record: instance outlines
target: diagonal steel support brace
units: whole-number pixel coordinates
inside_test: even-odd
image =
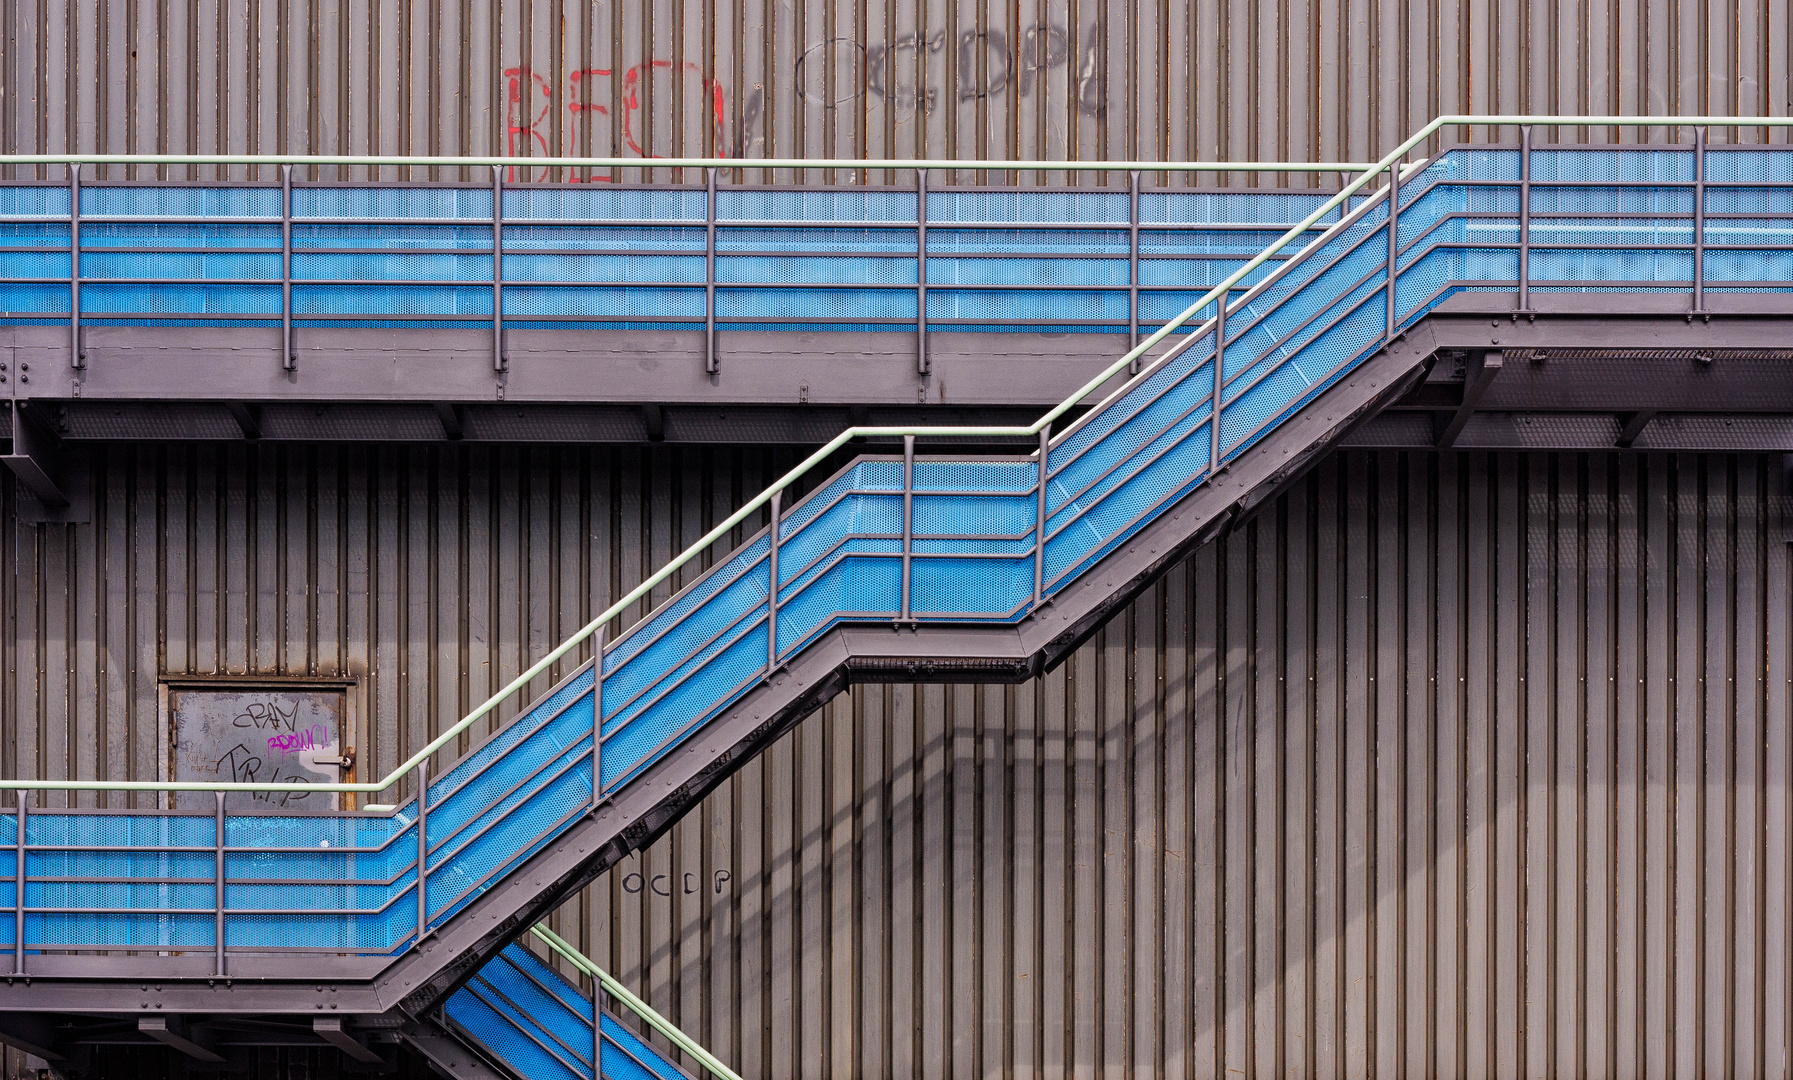
[[[213,1064],[224,1064],[226,1059],[198,1039],[178,1017],[158,1016],[146,1016],[138,1018],[137,1025],[139,1033],[170,1047],[195,1060]]]
[[[371,1064],[382,1063],[384,1059],[357,1036],[344,1028],[341,1017],[318,1017],[313,1020],[313,1030],[321,1039],[335,1047],[354,1060]]]
[[[1503,358],[1501,352],[1477,351],[1469,355],[1461,403],[1437,431],[1435,441],[1437,448],[1444,449],[1453,446],[1494,378],[1502,370]]]

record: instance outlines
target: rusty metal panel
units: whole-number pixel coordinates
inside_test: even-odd
[[[1542,5],[1519,0],[1412,0],[1380,5],[1358,0],[938,0],[912,5],[883,0],[643,0],[506,0],[422,5],[368,0],[246,5],[209,0],[80,0],[0,5],[0,146],[9,151],[662,156],[673,155],[1191,160],[1371,160],[1437,113],[1646,113],[1785,115],[1793,32],[1786,4],[1749,0],[1693,5],[1647,0]],[[1672,131],[1582,129],[1538,133],[1547,140],[1675,139]],[[545,168],[520,166],[509,173],[518,182],[561,178]],[[676,179],[665,170],[626,170],[614,179]],[[1746,129],[1744,140],[1788,137]],[[1474,128],[1446,137],[1486,139]],[[910,182],[873,173],[865,182]]]
[[[1335,455],[1239,531],[1195,551],[1057,671],[1021,687],[865,687],[836,699],[725,784],[651,848],[616,868],[555,916],[556,927],[746,1075],[1331,1074],[1355,1068],[1446,1075],[1549,1069],[1626,1076],[1687,1063],[1761,1076],[1783,1067],[1793,966],[1792,513],[1783,458],[1740,454],[1350,453]],[[0,479],[0,775],[154,778],[159,770],[157,676],[353,681],[351,738],[369,775],[385,770],[790,465],[789,452],[750,448],[115,445],[93,447],[91,523],[19,526]]]

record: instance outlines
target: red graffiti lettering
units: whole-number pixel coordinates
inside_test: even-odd
[[[622,101],[616,109],[602,99],[607,96],[606,81],[616,73],[612,68],[588,68],[567,72],[565,83],[565,111],[575,118],[588,114],[609,119],[620,114],[622,143],[630,153],[648,159],[660,157],[642,146],[644,126],[638,116],[649,93],[644,83],[653,79],[657,72],[690,76],[686,84],[700,94],[712,128],[710,144],[716,157],[731,156],[726,134],[727,110],[725,90],[720,82],[706,75],[698,63],[656,59],[635,64],[621,72]],[[551,118],[555,107],[556,81],[525,66],[504,70],[506,103],[505,156],[551,154]],[[576,122],[564,124],[562,156],[577,156],[584,124]],[[523,179],[548,180],[548,165]],[[568,181],[603,181],[610,178],[570,176]],[[517,167],[507,170],[507,180],[519,180]]]
[[[526,67],[505,69],[508,90],[506,97],[506,157],[517,157],[519,140],[527,147],[532,142],[545,156],[551,152],[546,138],[539,128],[552,110],[553,85],[548,79]],[[516,168],[507,169],[507,181],[516,181]],[[539,92],[542,103],[538,109],[532,104]]]
[[[645,151],[636,140],[634,129],[634,116],[640,109],[641,74],[645,70],[651,74],[654,70],[674,70],[674,61],[657,59],[630,67],[624,75],[623,138],[630,149],[644,158],[659,157]],[[721,141],[725,123],[725,96],[722,86],[713,79],[704,77],[701,66],[688,61],[683,64],[684,71],[699,76],[700,85],[709,96],[712,111],[713,139],[717,156],[727,156]]]

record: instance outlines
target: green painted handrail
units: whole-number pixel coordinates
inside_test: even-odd
[[[1375,163],[1365,166],[1358,176],[1164,326],[1140,342],[1031,425],[1024,427],[923,426],[852,426],[830,440],[497,692],[378,781],[328,784],[147,781],[5,780],[0,787],[22,790],[102,791],[232,791],[377,793],[391,788],[406,774],[434,755],[665,581],[807,473],[853,439],[914,436],[983,439],[1035,437],[1148,352],[1337,207],[1444,127],[1580,126],[1589,127],[1793,127],[1793,117],[1444,115],[1436,118]],[[282,158],[262,156],[54,155],[13,155],[0,158],[0,164],[115,160],[125,163],[186,162],[189,157],[204,157],[200,163],[353,162],[364,164],[425,163],[515,163],[518,159],[478,158]],[[765,161],[758,159],[654,159],[658,165],[734,166],[751,160],[751,167],[1016,168],[1018,163],[915,162]],[[1159,170],[1163,163],[1126,163],[1112,167]],[[551,159],[572,165],[628,159],[592,159]],[[1098,165],[1058,162],[1051,169],[1094,168]],[[1420,163],[1402,165],[1403,178],[1416,172]],[[1049,163],[1027,162],[1018,164],[1045,169]],[[1216,163],[1192,163],[1208,170]],[[1224,172],[1250,166],[1226,166]]]
[[[546,926],[538,924],[531,931],[553,951],[567,960],[638,1015],[651,1027],[715,1075],[726,1080],[743,1080],[739,1076],[678,1028],[667,1021],[648,1005]]]

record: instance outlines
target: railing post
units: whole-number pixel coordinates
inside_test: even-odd
[[[596,810],[602,798],[601,761],[601,747],[604,701],[603,695],[604,659],[606,628],[601,626],[596,630],[593,662],[594,670],[592,741],[592,810]]]
[[[1129,172],[1129,330],[1128,347],[1130,351],[1139,342],[1140,229],[1140,171],[1134,170]],[[1129,375],[1135,375],[1140,370],[1141,360],[1137,356],[1129,366]]]
[[[927,346],[927,191],[926,170],[917,170],[917,351],[917,374],[927,375],[931,370]]]
[[[706,329],[705,339],[706,373],[715,374],[719,369],[716,336],[716,307],[717,189],[717,170],[709,167],[706,171],[706,250],[705,307]]]
[[[912,540],[913,534],[913,475],[915,435],[904,435],[902,544],[901,551],[901,597],[898,624],[911,623]]]
[[[1034,574],[1032,608],[1037,611],[1043,598],[1044,565],[1044,552],[1046,537],[1048,513],[1048,476],[1050,441],[1050,424],[1039,433],[1039,460],[1036,477],[1037,515],[1034,557]]]
[[[770,678],[777,665],[778,648],[777,643],[777,632],[779,573],[778,557],[779,545],[779,530],[782,490],[772,492],[770,503],[769,553],[768,634],[766,677]]]
[[[1705,191],[1707,128],[1700,127],[1695,129],[1695,148],[1693,246],[1693,303],[1689,318],[1696,316],[1705,316],[1703,297],[1704,287],[1703,257],[1704,253]]]
[[[1529,314],[1529,257],[1530,239],[1529,235],[1531,192],[1531,150],[1532,128],[1528,125],[1521,128],[1519,210],[1518,293],[1518,312]]]
[[[227,974],[225,951],[225,792],[215,792],[214,879],[214,903],[215,923],[214,966],[215,976],[222,978]]]
[[[1400,161],[1395,161],[1389,166],[1389,186],[1387,228],[1388,234],[1388,251],[1386,272],[1387,310],[1385,344],[1392,344],[1398,324],[1398,314],[1396,293],[1399,245],[1398,228]]]
[[[71,258],[70,281],[70,331],[71,366],[76,369],[84,367],[84,355],[81,344],[81,254],[80,231],[81,222],[80,163],[72,163],[68,166],[70,207],[70,254]]]
[[[416,875],[417,895],[417,945],[421,945],[428,930],[427,872],[427,808],[428,786],[428,758],[417,764],[417,871]]]
[[[283,367],[290,371],[296,369],[296,356],[293,346],[292,315],[292,164],[286,164],[281,166],[282,172],[281,213],[282,223],[282,310],[283,324],[282,351]]]
[[[503,195],[503,181],[502,166],[492,166],[492,238],[493,260],[492,280],[493,298],[493,334],[492,349],[493,371],[504,372],[502,293],[503,217],[502,199]]]
[[[14,975],[26,975],[25,956],[27,826],[29,791],[21,789],[17,792],[18,800],[16,815],[17,819],[15,885],[15,914]]]
[[[1213,477],[1220,468],[1222,452],[1221,422],[1222,416],[1222,401],[1224,385],[1224,355],[1226,327],[1226,309],[1227,297],[1224,293],[1217,302],[1215,333],[1214,366],[1210,427],[1211,431],[1211,443],[1209,477]]]

